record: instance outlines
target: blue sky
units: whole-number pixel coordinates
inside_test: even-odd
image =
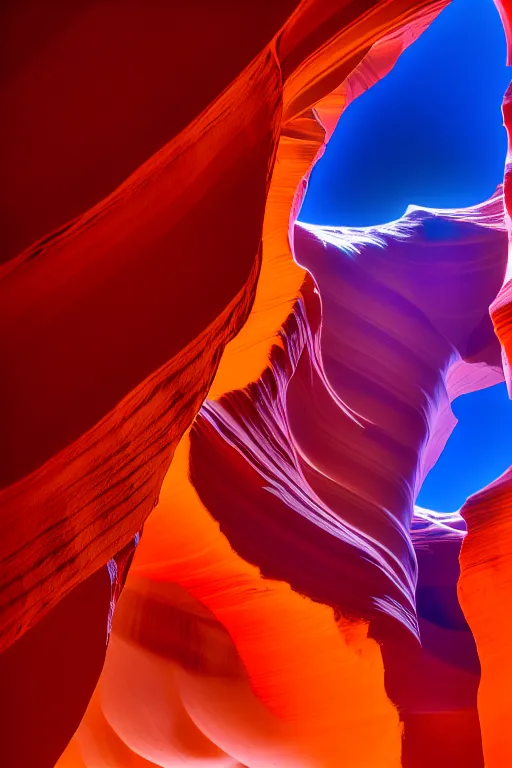
[[[378,224],[399,218],[410,204],[432,207],[466,207],[488,198],[502,179],[506,148],[506,134],[502,124],[501,101],[511,76],[506,64],[505,36],[493,0],[453,0],[420,39],[402,55],[392,72],[347,108],[320,162],[314,168],[299,219],[310,223],[355,226]],[[500,475],[512,462],[512,407],[503,384],[458,399],[452,406],[459,422],[439,461],[426,480],[417,503],[441,511],[453,511],[461,505],[467,496]]]

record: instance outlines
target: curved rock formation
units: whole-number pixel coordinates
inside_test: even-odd
[[[95,754],[108,764],[111,743],[159,766],[179,756],[230,766],[234,760],[246,765],[340,765],[338,730],[344,733],[343,753],[350,765],[400,765],[401,733],[391,696],[405,725],[402,766],[418,768],[443,755],[443,765],[483,767],[476,698],[480,672],[474,641],[457,602],[458,556],[465,529],[463,518],[414,508],[415,492],[456,422],[448,404],[458,394],[503,380],[499,347],[487,309],[502,284],[508,252],[501,191],[488,202],[465,211],[435,211],[413,208],[398,222],[364,230],[296,226],[294,237],[295,256],[311,273],[271,355],[271,365],[255,383],[204,404],[190,434],[180,444],[157,506],[149,519],[115,622],[106,665],[91,707],[62,765],[78,748],[87,767]],[[218,641],[176,613],[175,597],[198,600],[194,613],[207,612],[232,649],[222,651],[223,667],[211,678],[205,669]],[[171,732],[141,717],[154,706],[175,724]],[[149,681],[165,678],[165,702]],[[178,734],[195,733],[188,748]],[[120,678],[136,681],[120,689]]]
[[[149,768],[183,762],[196,766],[410,768],[437,765],[500,768],[508,749],[505,648],[491,620],[509,596],[509,474],[472,499],[461,510],[470,530],[462,551],[461,603],[479,651],[456,599],[457,559],[465,529],[462,518],[414,508],[417,493],[456,423],[449,404],[457,395],[510,378],[511,289],[502,193],[471,209],[442,211],[410,207],[401,221],[361,230],[295,224],[311,169],[346,105],[385,74],[446,3],[427,0],[281,0],[275,3],[218,3],[198,14],[193,3],[128,3],[122,15],[115,1],[76,4],[58,16],[43,17],[34,2],[21,15],[10,2],[3,12],[13,39],[13,71],[1,84],[5,107],[16,116],[17,132],[6,164],[12,194],[3,204],[9,227],[5,262],[0,272],[0,323],[5,372],[1,403],[7,457],[2,466],[0,563],[1,661],[11,678],[8,688],[36,692],[15,702],[12,714],[28,731],[7,742],[8,764],[51,768],[76,728],[93,689],[92,699],[77,733],[58,762],[59,768]],[[117,599],[143,524],[144,534],[115,614],[103,673],[96,688]],[[505,197],[510,215],[510,179],[505,175]],[[68,671],[87,659],[76,678]]]
[[[382,613],[398,619],[415,633],[417,629],[415,610],[416,565],[409,534],[415,497],[422,476],[435,460],[455,422],[448,405],[450,397],[502,380],[499,346],[487,311],[504,278],[507,239],[500,193],[485,204],[463,212],[410,210],[399,222],[363,231],[296,226],[294,241],[296,258],[316,279],[303,289],[303,299],[283,332],[284,353],[276,349],[271,369],[255,385],[204,405],[192,431],[191,479],[202,500],[238,552],[270,577],[283,579],[303,594],[349,613],[371,619]]]
[[[88,767],[100,756],[106,766],[139,765],[140,756],[158,765],[172,764],[173,757],[187,760],[207,763],[205,735],[211,741],[209,757],[212,765],[240,763],[249,766],[339,766],[340,755],[351,765],[400,766],[401,735],[398,714],[385,695],[381,656],[377,644],[367,638],[367,626],[336,623],[332,610],[294,593],[285,582],[265,579],[257,569],[236,555],[191,486],[178,482],[188,465],[188,445],[182,441],[162,488],[160,502],[148,522],[116,614],[105,669],[87,713],[61,765],[77,750]],[[130,761],[114,763],[108,750],[119,741],[118,754],[122,757],[130,748]],[[177,603],[194,614],[194,619],[179,618]],[[119,681],[127,674],[135,682],[120,690]],[[166,683],[157,698],[154,685],[164,677]],[[142,710],[157,721],[140,720]],[[186,731],[178,725],[192,719]],[[186,745],[179,736],[191,733]],[[103,723],[108,720],[108,739]]]

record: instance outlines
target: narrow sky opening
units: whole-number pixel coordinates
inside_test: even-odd
[[[512,403],[509,399],[505,384],[499,384],[483,390],[459,397],[452,404],[453,412],[459,420],[438,461],[425,480],[417,500],[419,506],[445,512],[452,512],[460,508],[468,496],[483,488],[506,470],[512,463]]]
[[[492,0],[453,0],[420,38],[404,52],[390,73],[351,104],[343,115],[323,157],[313,169],[308,191],[299,218],[305,222],[327,225],[366,226],[384,223],[399,218],[410,204],[439,208],[469,206],[488,198],[502,179],[506,150],[506,134],[502,124],[501,103],[511,75],[506,65],[506,42],[500,18]]]

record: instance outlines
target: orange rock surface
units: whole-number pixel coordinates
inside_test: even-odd
[[[501,768],[509,763],[512,758],[512,739],[509,724],[512,701],[512,657],[510,651],[510,638],[512,634],[512,615],[507,608],[512,598],[512,468],[480,492],[469,498],[461,511],[468,525],[468,535],[463,545],[461,555],[461,576],[459,582],[459,599],[476,641],[481,665],[481,680],[478,695],[478,709],[481,726],[484,755],[486,768]]]
[[[512,659],[510,641],[512,634],[512,622],[509,607],[512,600],[512,468],[480,492],[469,498],[461,511],[468,525],[468,536],[463,545],[461,556],[461,577],[459,583],[460,602],[475,638],[482,669],[482,674],[478,697],[478,707],[486,768],[500,768],[512,761],[512,735],[508,724],[512,707]],[[503,368],[510,396],[512,396],[512,264],[510,245],[510,216],[512,212],[511,144],[512,130],[512,93],[510,87],[504,97],[503,114],[509,140],[509,149],[505,171],[504,189],[509,229],[509,260],[504,285],[489,309],[496,333],[502,346]],[[506,31],[510,55],[512,10],[509,3],[497,3]]]

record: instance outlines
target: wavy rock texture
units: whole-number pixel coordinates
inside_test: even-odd
[[[459,212],[430,212],[413,209],[398,223],[364,231],[296,227],[294,239],[297,260],[309,269],[318,288],[304,288],[303,299],[283,333],[284,354],[276,350],[272,367],[257,384],[203,407],[192,433],[191,478],[201,498],[238,552],[272,578],[280,578],[313,599],[369,619],[385,613],[417,632],[414,604],[416,565],[409,536],[418,474],[428,452],[431,463],[446,436],[447,403],[452,395],[502,380],[499,346],[487,311],[504,278],[507,239],[500,194],[468,214],[465,220]],[[242,459],[258,472],[251,486]]]
[[[283,579],[301,593],[350,615],[372,620],[372,634],[382,641],[388,691],[411,728],[405,735],[404,765],[428,765],[442,753],[447,765],[483,765],[475,700],[480,670],[473,640],[456,601],[457,559],[461,539],[433,513],[412,523],[413,501],[426,471],[434,462],[455,423],[448,403],[457,395],[501,381],[500,350],[487,309],[502,283],[506,264],[506,235],[501,194],[487,203],[465,211],[426,211],[412,208],[400,222],[363,231],[298,227],[294,237],[296,257],[314,276],[317,289],[310,286],[284,331],[285,353],[275,350],[272,367],[257,384],[203,407],[192,433],[191,479],[204,504],[214,516],[236,551],[259,567],[267,577]],[[447,564],[438,573],[439,585],[429,583],[430,564],[417,589],[416,559],[409,533],[412,524],[419,548],[424,537],[430,549],[440,546]],[[421,629],[423,651],[389,623],[394,619],[415,633]],[[442,617],[416,615],[416,599],[428,607],[430,597]]]
[[[182,441],[162,489],[160,503],[149,519],[116,615],[104,672],[83,722],[59,766],[73,765],[78,752],[85,765],[168,765],[179,758],[193,765],[207,764],[261,766],[339,766],[340,756],[350,765],[400,766],[401,734],[398,715],[384,692],[382,659],[377,644],[367,638],[367,625],[336,623],[332,611],[293,592],[285,582],[264,579],[258,569],[236,555],[191,486],[177,482],[188,465],[188,445]],[[119,688],[119,681],[126,679],[126,687]],[[373,736],[362,741],[361,733]]]
[[[501,194],[465,212],[410,208],[402,220],[382,227],[353,230],[294,225],[311,171],[346,104],[383,76],[446,4],[424,0],[317,1],[202,5],[129,1],[121,16],[116,0],[101,0],[43,14],[37,3],[4,6],[14,68],[0,86],[16,129],[5,161],[11,194],[2,203],[9,236],[0,281],[0,318],[5,367],[2,420],[8,453],[2,465],[1,640],[13,687],[23,680],[36,691],[32,708],[45,716],[31,719],[26,697],[14,715],[28,730],[12,744],[11,765],[52,766],[74,731],[100,672],[114,608],[138,533],[152,510],[115,615],[105,666],[81,725],[59,762],[59,768],[193,765],[310,767],[483,766],[476,698],[480,667],[471,633],[456,599],[457,559],[464,532],[463,519],[414,508],[416,494],[456,423],[449,402],[462,393],[510,378],[510,282],[504,285],[507,239]],[[504,748],[491,709],[498,682],[495,643],[479,587],[464,593],[464,578],[490,576],[470,559],[483,534],[464,508],[470,531],[462,556],[461,602],[476,639],[483,674],[478,703],[487,768],[500,765]],[[500,531],[510,502],[499,483]],[[508,590],[506,542],[499,594]],[[68,672],[85,658],[79,686]],[[35,649],[51,660],[42,678]],[[192,430],[186,431],[208,395]]]
[[[78,753],[86,765],[166,764],[180,757],[198,765],[204,760],[220,765],[339,766],[340,751],[349,766],[396,765],[418,768],[433,764],[483,768],[477,701],[480,668],[474,640],[457,601],[458,555],[466,527],[460,514],[444,515],[413,506],[421,480],[456,423],[448,403],[456,395],[503,380],[500,350],[487,309],[503,282],[508,250],[501,191],[488,202],[464,211],[436,211],[413,208],[397,223],[363,230],[295,226],[295,257],[311,273],[271,355],[271,365],[255,383],[204,404],[188,438],[182,440],[162,489],[160,503],[149,519],[116,616],[105,668],[85,719],[58,767],[72,765]],[[153,709],[172,729],[146,719]],[[403,750],[398,716],[395,705],[405,726]]]

